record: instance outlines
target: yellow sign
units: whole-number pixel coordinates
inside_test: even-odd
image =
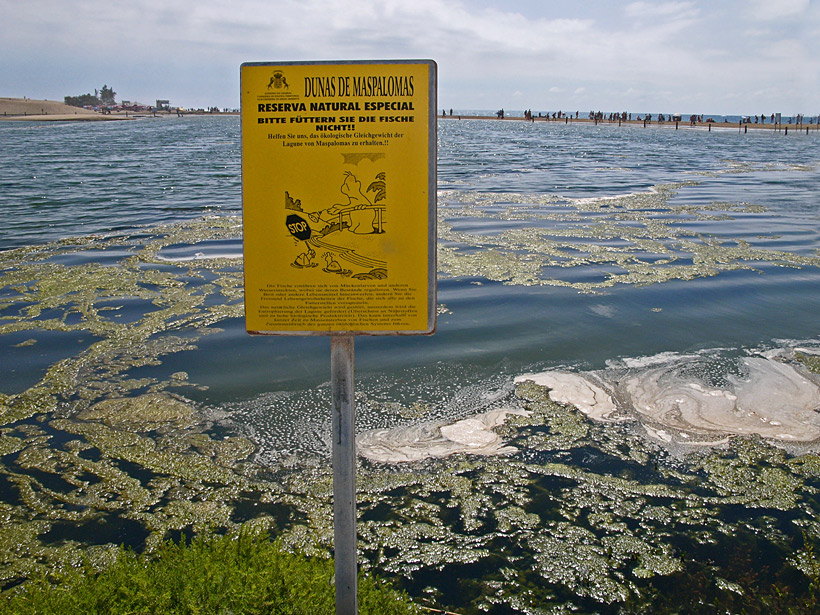
[[[431,334],[435,328],[436,66],[432,60],[383,62],[247,63],[241,66],[242,159],[246,329],[251,334]]]

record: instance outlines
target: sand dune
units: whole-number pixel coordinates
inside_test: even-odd
[[[74,107],[55,101],[0,97],[0,120],[55,121],[84,120],[100,120],[123,119],[115,115],[106,115],[82,108]]]

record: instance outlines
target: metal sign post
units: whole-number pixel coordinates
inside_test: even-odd
[[[356,468],[355,435],[355,406],[354,335],[332,335],[331,340],[332,436],[334,531],[336,589],[336,615],[355,615],[358,609],[357,592],[357,550],[355,482]]]
[[[354,335],[431,335],[436,329],[436,101],[437,65],[431,60],[383,61],[246,63],[241,66],[242,167],[245,318],[247,332],[256,335],[327,335],[331,337],[332,451],[334,482],[334,537],[337,615],[357,614],[357,565],[355,487],[356,459],[355,444]]]

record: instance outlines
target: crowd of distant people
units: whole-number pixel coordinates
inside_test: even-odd
[[[741,117],[740,124],[767,124],[785,123],[801,126],[805,124],[820,124],[820,116],[807,117],[800,114],[785,119],[773,113],[768,116],[764,114]],[[612,122],[633,121],[633,114],[625,111],[605,114],[600,111],[589,111],[587,119],[598,122],[607,121]],[[684,121],[680,114],[635,114],[636,121],[650,122],[655,121],[659,123]],[[560,110],[554,112],[538,113],[537,118],[547,120],[562,120],[579,119],[581,112],[567,113]],[[690,124],[695,125],[702,123],[714,123],[715,119],[701,115],[693,114],[687,117]],[[524,119],[533,122],[536,118],[531,109],[526,109],[524,113]],[[502,107],[496,113],[496,118],[505,119],[505,111]],[[452,107],[449,111],[449,115],[454,116]],[[447,111],[443,109],[442,116],[447,116]],[[723,119],[724,123],[728,123],[728,119]]]

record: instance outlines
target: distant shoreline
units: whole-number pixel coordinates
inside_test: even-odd
[[[215,113],[196,111],[183,111],[178,114],[176,110],[170,111],[123,111],[101,112],[67,105],[62,102],[21,98],[0,97],[0,121],[119,121],[146,118],[172,117],[178,115],[208,116],[239,115],[235,112],[223,112]],[[512,121],[530,121],[534,123],[571,124],[659,127],[680,129],[693,128],[708,130],[714,129],[729,130],[776,130],[785,132],[809,130],[820,131],[820,122],[815,124],[801,123],[773,123],[701,121],[692,123],[689,119],[658,121],[656,116],[653,120],[633,119],[596,120],[566,116],[559,119],[545,116],[535,116],[530,120],[522,116],[506,116],[500,119],[495,115],[478,115],[438,114],[438,120],[481,120],[507,122]]]
[[[45,100],[36,100],[25,98],[12,98],[0,97],[0,121],[96,121],[116,119],[120,118],[82,108],[68,106],[61,102]]]
[[[176,110],[166,111],[125,111],[121,110],[106,112],[101,112],[79,107],[70,106],[58,101],[40,100],[21,98],[0,97],[0,121],[118,121],[171,116],[176,117],[178,114]],[[216,113],[193,111],[183,111],[178,115],[219,115],[239,115],[235,113],[224,112]]]
[[[660,122],[656,119],[648,120],[614,120],[604,119],[594,120],[586,118],[564,117],[558,119],[542,116],[535,116],[530,120],[522,116],[507,116],[500,118],[494,115],[478,115],[438,114],[438,120],[483,120],[504,122],[511,121],[539,123],[562,124],[570,125],[575,124],[619,126],[623,125],[671,128],[675,129],[694,128],[706,130],[713,128],[723,130],[743,130],[750,129],[757,130],[800,131],[805,130],[820,131],[820,123],[812,124],[805,123],[797,124],[783,123],[775,124],[771,123],[700,121],[692,122],[688,119],[675,121],[667,120]]]

